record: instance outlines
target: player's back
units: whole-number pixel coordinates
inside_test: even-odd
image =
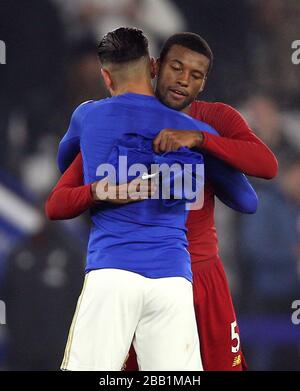
[[[83,154],[84,164],[84,176],[85,182],[95,180],[97,168],[101,163],[106,163],[112,148],[118,139],[127,134],[141,134],[153,139],[164,128],[172,127],[175,129],[193,129],[206,130],[211,127],[184,114],[168,108],[159,102],[155,97],[137,94],[126,93],[126,94],[98,101],[87,102],[86,104],[90,106],[85,115],[81,137],[81,150]]]
[[[103,267],[114,267],[134,271],[149,277],[182,276],[191,279],[185,232],[186,211],[184,202],[179,203],[175,206],[169,208],[160,200],[149,199],[145,201],[116,206],[108,205],[92,212],[93,227],[91,232],[89,244],[88,270]],[[85,183],[89,183],[99,179],[96,174],[98,167],[102,164],[106,164],[113,147],[120,138],[127,134],[142,134],[154,139],[162,128],[195,129],[206,130],[209,126],[164,106],[155,97],[135,94],[125,94],[101,101],[88,103],[89,107],[82,121],[81,148],[83,159]]]

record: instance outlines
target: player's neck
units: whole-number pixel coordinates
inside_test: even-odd
[[[115,90],[113,95],[119,95],[127,93],[132,93],[146,95],[150,96],[154,96],[154,93],[153,88],[150,82],[144,81],[146,82],[132,83],[127,83],[121,86]]]

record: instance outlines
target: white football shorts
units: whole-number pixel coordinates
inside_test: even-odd
[[[121,370],[125,361],[132,341],[135,349],[140,370],[148,371],[157,370],[177,370],[196,371],[203,370],[201,361],[199,341],[193,303],[193,295],[192,284],[183,277],[174,277],[153,279],[147,278],[135,273],[117,269],[98,269],[90,272],[86,275],[82,292],[78,300],[77,307],[70,330],[61,369],[65,370],[114,371]]]

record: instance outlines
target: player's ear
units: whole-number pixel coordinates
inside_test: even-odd
[[[101,74],[103,78],[104,82],[106,86],[109,91],[113,90],[113,81],[110,73],[108,69],[102,67],[101,70]]]
[[[156,76],[156,60],[152,57],[151,56],[150,63],[150,69],[151,79],[154,79]]]
[[[157,77],[159,72],[160,66],[160,62],[159,58],[155,59],[153,57],[153,68],[154,76],[153,78]]]

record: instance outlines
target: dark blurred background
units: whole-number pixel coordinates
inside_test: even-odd
[[[158,56],[161,43],[176,31],[192,31],[200,34],[208,41],[215,55],[214,67],[201,99],[229,103],[242,112],[255,132],[271,147],[279,160],[280,170],[277,179],[272,181],[252,180],[260,197],[259,211],[253,216],[241,216],[218,203],[216,214],[221,252],[232,290],[241,332],[242,342],[250,370],[300,370],[300,325],[292,323],[292,303],[300,297],[300,66],[292,63],[292,42],[300,39],[300,0],[26,0],[0,0],[0,39],[6,46],[6,64],[0,64],[0,298],[6,305],[6,324],[0,324],[0,368],[11,370],[58,370],[71,320],[82,283],[88,232],[88,219],[85,215],[72,221],[49,223],[44,216],[43,205],[49,191],[59,176],[55,161],[58,142],[66,130],[72,110],[81,102],[106,96],[101,80],[95,46],[104,33],[122,25],[141,27],[150,39],[152,55]]]

